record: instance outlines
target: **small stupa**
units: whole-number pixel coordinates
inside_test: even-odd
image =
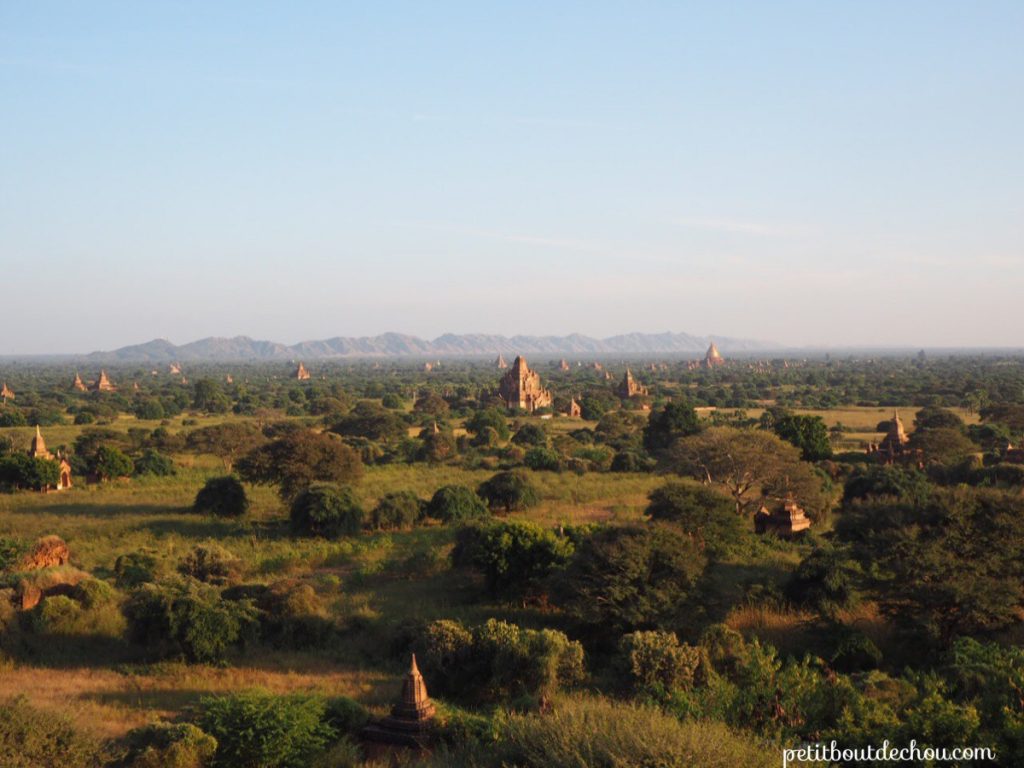
[[[410,668],[404,679],[400,700],[392,707],[390,716],[371,723],[362,729],[360,735],[367,748],[367,757],[377,759],[398,748],[426,751],[429,746],[429,730],[435,716],[435,707],[429,698],[424,680],[417,666],[415,654],[412,654]]]
[[[72,385],[72,390],[83,392],[87,391],[87,387],[81,378],[79,372],[76,372]]]
[[[495,363],[496,367],[500,370],[504,370],[508,368],[508,364],[500,352]]]
[[[572,397],[566,412],[566,415],[571,418],[581,418],[582,414],[580,404]]]
[[[295,379],[301,381],[308,380],[312,377],[309,372],[305,367],[303,363],[300,361],[295,371],[294,376]]]
[[[5,381],[0,389],[0,396],[5,404],[8,399],[15,399],[15,394],[8,386]]]
[[[570,367],[569,363],[564,358],[559,361],[559,369],[562,371],[569,371]]]
[[[93,391],[104,392],[108,392],[115,391],[116,388],[106,374],[105,370],[101,370],[99,378],[93,386]]]

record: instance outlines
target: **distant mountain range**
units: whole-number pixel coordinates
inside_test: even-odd
[[[87,358],[97,362],[127,362],[309,360],[372,357],[473,357],[522,354],[529,355],[592,356],[661,354],[682,355],[703,354],[713,339],[723,354],[780,349],[780,346],[757,341],[666,332],[658,334],[634,333],[598,339],[577,334],[565,336],[507,336],[484,334],[445,334],[433,340],[425,340],[414,336],[392,333],[369,337],[338,337],[289,345],[241,336],[230,338],[211,337],[178,346],[162,338],[110,351],[92,352]]]

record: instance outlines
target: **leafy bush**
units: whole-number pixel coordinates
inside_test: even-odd
[[[854,581],[859,569],[844,549],[830,545],[821,545],[816,547],[802,560],[786,585],[786,596],[799,605],[810,607],[832,618],[838,611],[851,606],[855,600]]]
[[[148,552],[140,551],[119,555],[115,561],[114,570],[116,577],[116,587],[123,589],[129,589],[144,583],[156,581],[157,575],[157,558]]]
[[[228,550],[214,543],[197,546],[185,556],[178,566],[178,571],[182,574],[210,584],[220,585],[235,581],[239,578],[243,568],[242,560]]]
[[[204,697],[200,703],[199,726],[217,740],[216,767],[224,768],[307,768],[316,756],[324,751],[337,734],[334,728],[326,722],[326,704],[322,698],[303,695],[277,696],[264,691],[255,690],[226,696]]]
[[[177,723],[159,722],[131,730],[126,737],[127,752],[123,760],[124,768],[205,768],[212,766],[217,747],[217,740],[191,723]]]
[[[97,450],[91,469],[102,481],[133,475],[134,465],[131,459],[118,448],[105,445],[101,445]]]
[[[427,516],[445,523],[461,522],[488,516],[489,512],[485,503],[473,490],[464,486],[454,485],[446,485],[436,491],[425,509]]]
[[[523,471],[514,470],[497,473],[478,487],[478,495],[485,500],[492,509],[501,508],[507,513],[516,510],[522,510],[536,505],[540,499],[539,494],[530,477]]]
[[[713,555],[723,554],[740,540],[744,531],[742,519],[737,515],[730,500],[707,486],[695,483],[676,482],[667,483],[651,492],[648,497],[649,503],[645,513],[654,521],[675,523],[685,533],[696,541],[701,548],[707,547]]]
[[[0,537],[0,571],[7,570],[14,568],[20,560],[29,550],[29,546],[24,540],[8,537]]]
[[[398,530],[411,527],[422,517],[425,505],[413,491],[398,491],[389,493],[382,497],[371,513],[370,522],[372,528],[376,530]]]
[[[685,603],[705,567],[705,559],[694,543],[680,533],[665,526],[621,526],[600,529],[580,542],[567,568],[560,574],[557,592],[561,603],[570,614],[585,624],[600,628],[604,636],[614,628],[624,631],[672,626],[679,619]]]
[[[0,703],[0,764],[6,768],[38,768],[53,766],[64,768],[99,768],[105,763],[103,751],[95,740],[77,731],[66,717],[34,709],[23,696]]]
[[[327,484],[314,484],[299,494],[292,503],[290,515],[293,531],[299,534],[322,537],[331,539],[357,535],[362,527],[365,515],[361,505],[351,488]]]
[[[585,678],[583,647],[560,631],[524,629],[516,625],[492,619],[470,631],[457,621],[441,620],[428,623],[413,633],[411,645],[425,674],[440,694],[476,701],[496,701],[547,695],[560,688],[577,684]]]
[[[200,514],[212,515],[216,517],[235,518],[245,515],[249,508],[249,502],[241,481],[235,476],[231,475],[209,479],[197,494],[192,510]]]
[[[131,640],[160,656],[180,655],[191,661],[214,662],[222,660],[231,648],[242,644],[253,635],[258,613],[250,600],[229,601],[224,599],[216,588],[191,579],[157,584],[144,584],[133,593],[123,607]]]
[[[558,452],[551,448],[543,446],[537,446],[528,450],[524,457],[524,464],[529,468],[536,471],[560,471],[562,467],[561,464],[561,457]]]
[[[547,433],[543,427],[539,425],[531,423],[527,423],[520,427],[512,437],[512,443],[521,446],[546,446],[548,442],[548,437]]]
[[[472,567],[484,574],[488,590],[495,594],[513,592],[526,593],[537,590],[544,578],[567,563],[574,549],[571,541],[533,523],[522,521],[510,521],[481,526],[467,526],[459,531],[456,546],[451,556],[455,565]]]
[[[298,648],[324,645],[332,635],[334,627],[321,600],[311,585],[295,580],[284,580],[272,584],[260,593],[256,599],[257,605],[261,612],[261,635],[278,647],[285,648]]]
[[[173,461],[168,457],[160,453],[154,449],[149,448],[145,450],[140,458],[135,461],[134,471],[136,475],[171,476],[176,475],[176,471]]]
[[[700,648],[680,643],[677,636],[673,632],[653,631],[642,631],[624,635],[620,643],[620,650],[623,655],[627,677],[634,689],[641,691],[668,690],[691,687],[699,674],[705,674],[706,661]]]

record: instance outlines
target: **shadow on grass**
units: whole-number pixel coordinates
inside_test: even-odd
[[[22,636],[18,641],[5,644],[4,651],[13,661],[53,669],[69,669],[82,668],[99,669],[122,663],[137,661],[140,657],[140,651],[121,638],[90,635],[86,636],[41,634]]]
[[[161,710],[177,712],[197,706],[202,697],[216,695],[216,691],[182,688],[184,689],[137,689],[133,690],[100,692],[81,695],[81,699],[119,708],[134,708],[140,710]]]
[[[8,510],[8,514],[37,517],[44,515],[52,515],[58,517],[108,519],[109,520],[124,519],[134,516],[180,515],[189,514],[188,509],[184,507],[149,504],[114,505],[98,504],[79,504],[55,503],[20,507]]]

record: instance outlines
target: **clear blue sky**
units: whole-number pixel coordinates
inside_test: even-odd
[[[1023,345],[1020,311],[1024,272],[1024,3],[1020,2],[441,2],[0,2],[0,353],[90,351],[164,336],[180,344],[203,336],[245,334],[284,342],[395,330],[429,337],[445,332],[609,334],[669,330],[771,339],[789,344]]]

